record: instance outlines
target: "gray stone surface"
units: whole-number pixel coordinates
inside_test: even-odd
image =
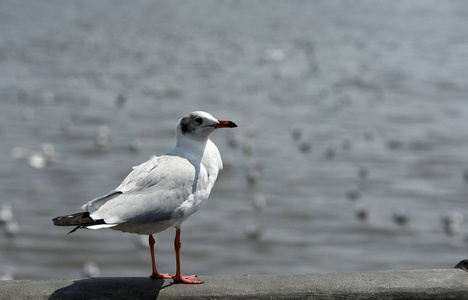
[[[206,282],[201,285],[172,284],[172,280],[153,280],[149,278],[139,277],[124,278],[120,277],[106,277],[86,279],[21,280],[5,281],[0,281],[0,299],[468,299],[468,273],[459,269],[422,269],[420,270],[404,270],[346,273],[315,274],[305,275],[266,275],[244,276],[219,276],[199,277]]]

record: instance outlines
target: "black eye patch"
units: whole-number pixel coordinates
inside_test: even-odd
[[[190,122],[189,118],[184,118],[180,121],[181,125],[181,130],[184,135],[193,131],[194,129],[194,128],[190,126]]]

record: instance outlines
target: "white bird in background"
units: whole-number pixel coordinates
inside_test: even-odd
[[[53,219],[54,224],[60,226],[76,226],[70,233],[80,228],[96,229],[107,228],[125,232],[148,235],[152,262],[152,271],[151,278],[168,279],[172,278],[175,282],[186,283],[203,283],[203,281],[195,280],[197,276],[182,276],[180,262],[180,239],[181,225],[189,216],[197,211],[208,197],[217,177],[218,173],[222,168],[222,162],[219,151],[216,146],[209,138],[210,134],[217,128],[230,128],[237,127],[236,123],[230,121],[218,120],[206,112],[198,111],[187,114],[181,119],[176,128],[177,143],[175,148],[164,155],[158,157],[154,157],[148,161],[137,166],[133,170],[116,189],[83,205],[84,212],[58,217]],[[157,272],[154,255],[154,240],[153,235],[173,226],[176,230],[174,246],[176,255],[176,274],[172,276]]]

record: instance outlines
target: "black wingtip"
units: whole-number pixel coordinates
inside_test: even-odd
[[[66,235],[68,235],[72,233],[81,228],[85,228],[84,227],[83,225],[79,225],[77,226],[73,229]]]
[[[104,220],[103,219],[95,220],[91,218],[89,212],[79,212],[81,213],[76,213],[74,214],[56,217],[57,218],[52,219],[54,225],[59,226],[76,226],[67,234],[70,234],[81,228],[85,228],[88,226],[102,224],[106,224]]]

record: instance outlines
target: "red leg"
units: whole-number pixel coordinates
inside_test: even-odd
[[[153,236],[151,235],[149,235],[149,242],[151,254],[152,264],[152,273],[150,276],[151,278],[156,279],[170,279],[173,277],[168,274],[162,274],[157,271],[155,262],[154,249],[155,240]]]
[[[173,278],[175,282],[179,283],[200,284],[204,281],[194,280],[196,277],[196,275],[188,276],[182,276],[181,270],[180,255],[181,242],[180,241],[180,229],[176,229],[176,234],[175,238],[174,245],[176,256],[176,273]]]

